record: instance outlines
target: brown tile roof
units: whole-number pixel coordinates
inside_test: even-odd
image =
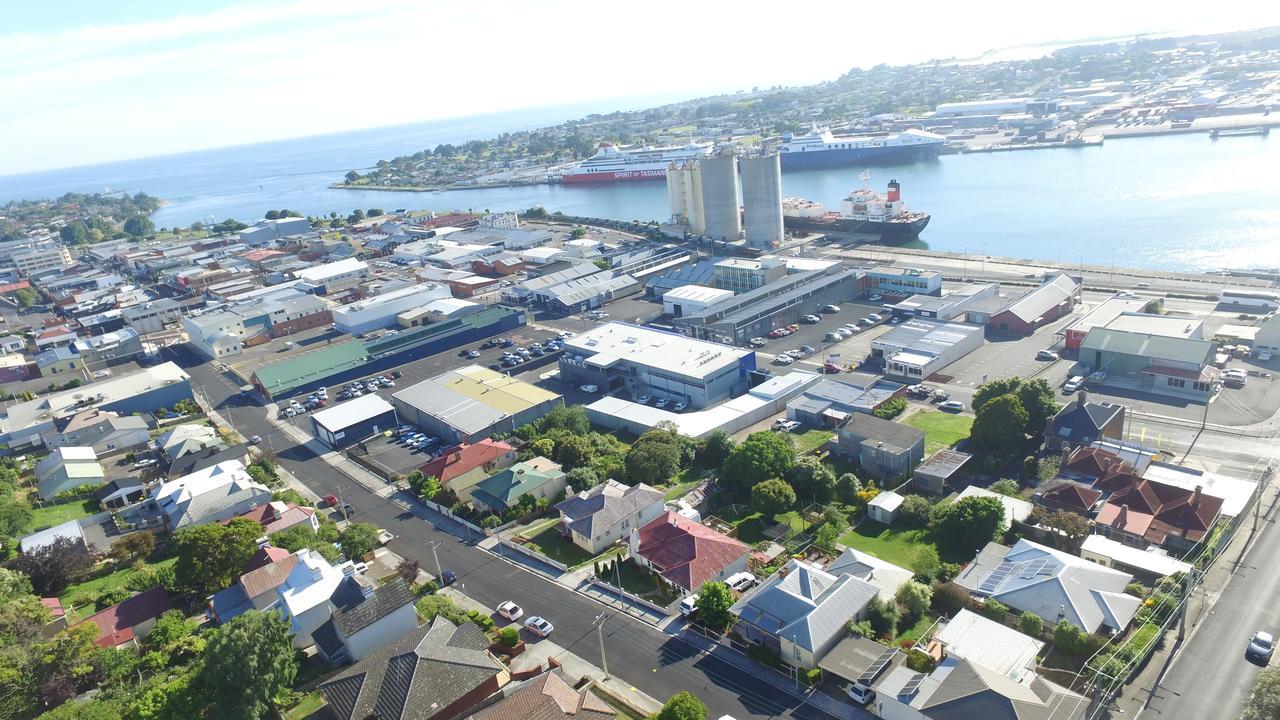
[[[563,720],[567,718],[586,720],[608,720],[617,717],[616,711],[587,688],[576,692],[557,672],[548,672],[532,680],[507,698],[470,716],[470,720]]]
[[[653,564],[662,576],[686,590],[694,590],[723,571],[726,567],[745,555],[750,550],[745,544],[673,512],[666,511],[639,530],[638,554]]]
[[[1090,511],[1102,495],[1101,491],[1072,482],[1063,482],[1046,491],[1042,496],[1043,501],[1054,506],[1075,508],[1083,512]]]
[[[1114,471],[1132,471],[1132,467],[1117,455],[1101,449],[1090,447],[1082,446],[1074,449],[1068,454],[1063,469],[1080,476],[1095,479]]]
[[[447,484],[452,479],[484,465],[513,450],[512,446],[504,442],[486,439],[472,445],[464,443],[448,450],[449,451],[420,468],[424,475],[436,477],[442,484]]]
[[[154,587],[91,616],[76,626],[92,623],[96,625],[100,631],[94,643],[100,647],[109,648],[118,646],[132,640],[134,636],[133,628],[149,620],[157,618],[166,611],[172,608],[167,592],[162,587]]]
[[[246,564],[243,570],[246,573],[271,563],[280,561],[291,555],[290,551],[277,547],[268,545],[259,549],[251,559]]]
[[[283,558],[263,565],[241,575],[239,582],[250,600],[278,587],[285,581],[292,570],[298,563],[298,555],[289,553]],[[275,550],[279,548],[270,548]]]
[[[1141,536],[1154,544],[1163,544],[1170,534],[1197,542],[1204,539],[1221,511],[1223,499],[1202,493],[1199,489],[1191,490],[1151,480],[1144,479],[1131,487],[1113,494],[1099,515],[1098,522],[1118,527],[1113,523],[1120,521],[1122,515],[1149,515],[1152,519],[1146,528],[1131,528],[1126,525],[1119,526],[1127,532]]]

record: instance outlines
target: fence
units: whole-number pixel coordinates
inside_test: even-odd
[[[506,548],[527,556],[537,561],[553,567],[563,572],[567,572],[569,567],[525,546],[514,543],[504,538],[500,538],[498,543]]]
[[[598,579],[593,579],[590,584],[593,588],[599,587],[607,594],[616,595],[633,604],[641,606],[661,615],[668,615],[679,601],[677,600],[665,607],[656,604],[605,581]]]
[[[458,523],[479,535],[486,535],[486,531],[473,523],[459,516],[449,508],[433,501],[423,499],[421,502],[429,508],[448,517]]]

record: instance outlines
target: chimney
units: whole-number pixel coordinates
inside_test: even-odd
[[[360,587],[362,595],[365,599],[369,599],[373,597],[376,591],[377,587],[376,583],[371,579],[365,576],[357,576],[356,580]]]
[[[1127,522],[1128,507],[1126,503],[1120,506],[1120,510],[1115,520],[1112,524],[1115,527],[1123,529]]]
[[[1088,393],[1086,389],[1081,389],[1078,393],[1078,402],[1080,406],[1084,406],[1088,400]]]
[[[1194,511],[1198,511],[1199,505],[1201,501],[1202,491],[1202,485],[1197,485],[1194,490],[1194,494],[1191,500],[1191,506]]]
[[[355,575],[355,565],[353,561],[348,560],[341,567],[342,573],[344,577],[350,577]]]

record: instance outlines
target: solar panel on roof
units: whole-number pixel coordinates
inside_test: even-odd
[[[896,653],[896,648],[886,648],[882,653],[868,669],[858,677],[857,682],[864,687],[868,687],[890,662]]]
[[[979,592],[989,593],[993,592],[999,586],[1015,567],[1015,563],[1007,562],[1002,562],[979,586]]]
[[[915,673],[909,680],[899,693],[898,697],[905,702],[909,702],[919,688],[926,675],[919,673]]]

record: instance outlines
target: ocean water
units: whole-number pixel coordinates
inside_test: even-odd
[[[1280,136],[1211,139],[1203,134],[1113,140],[1096,147],[943,156],[935,161],[872,169],[872,185],[880,189],[892,178],[900,181],[909,206],[932,213],[932,222],[920,239],[930,248],[1052,261],[1194,271],[1233,267],[1280,266]],[[55,196],[67,191],[139,190],[164,198],[165,204],[152,218],[160,227],[233,217],[251,223],[271,208],[286,208],[317,215],[368,207],[449,210],[520,210],[536,205],[570,214],[623,219],[663,219],[668,213],[665,185],[660,181],[596,187],[543,185],[424,193],[333,190],[327,187],[349,170],[426,147],[549,124],[590,111],[581,107],[548,109],[369,130],[20,175],[0,177],[0,200]],[[836,210],[842,196],[859,185],[859,168],[784,173],[784,193],[819,200]]]

